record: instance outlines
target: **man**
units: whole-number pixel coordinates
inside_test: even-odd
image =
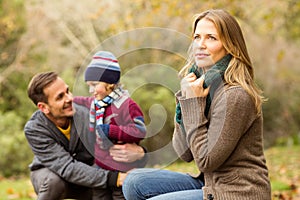
[[[32,183],[39,200],[48,199],[61,199],[66,198],[85,199],[92,199],[92,192],[93,188],[105,188],[121,186],[126,174],[101,169],[93,167],[94,160],[93,156],[94,138],[94,134],[89,133],[88,121],[89,113],[88,109],[72,103],[73,98],[68,86],[55,72],[45,72],[34,76],[28,86],[28,95],[38,109],[32,116],[25,126],[24,131],[29,144],[34,154],[34,159],[30,166]],[[143,148],[135,144],[127,144],[123,145],[114,145],[110,150],[111,155],[116,161],[123,162],[138,162],[141,166],[145,165],[146,157]]]

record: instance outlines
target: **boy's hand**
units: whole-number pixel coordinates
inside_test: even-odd
[[[107,124],[100,124],[102,125],[98,125],[96,126],[97,136],[98,136],[97,139],[97,143],[101,149],[107,150],[108,149],[113,145],[112,141],[108,138],[109,129],[109,125]]]

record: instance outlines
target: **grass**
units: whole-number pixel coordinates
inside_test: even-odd
[[[269,173],[271,181],[272,191],[273,200],[300,200],[300,158],[299,154],[300,150],[300,146],[293,146],[291,147],[274,147],[266,150],[266,154],[267,164],[269,169]],[[32,200],[36,198],[32,187],[30,181],[28,177],[19,178],[0,179],[0,200]],[[198,173],[198,171],[194,163],[188,163],[178,162],[173,164],[166,167],[166,169],[182,172],[186,172],[194,175]]]
[[[35,194],[32,186],[30,181],[28,177],[23,177],[21,178],[11,178],[7,179],[1,178],[0,181],[0,200],[29,200],[36,199],[36,195]]]
[[[299,155],[300,150],[300,146],[292,146],[290,147],[277,147],[271,148],[266,151],[267,163],[269,170],[270,177],[272,189],[273,198],[277,200],[300,200],[300,153]]]

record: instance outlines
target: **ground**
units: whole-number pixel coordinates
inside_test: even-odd
[[[272,189],[272,200],[300,200],[300,158],[299,154],[300,150],[300,146],[293,146],[289,147],[276,147],[270,148],[265,151],[266,155],[267,165],[269,169],[269,173],[271,181]],[[28,177],[20,177],[18,178],[0,178],[0,200],[32,200],[37,198],[32,187],[30,181]],[[165,168],[172,170],[191,173],[195,175],[198,171],[194,164],[195,163],[189,163],[177,162]]]

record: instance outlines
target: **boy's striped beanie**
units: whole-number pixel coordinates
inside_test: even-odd
[[[86,71],[85,72],[85,81],[99,81],[114,84],[118,83],[120,79],[120,73],[121,73],[117,58],[110,52],[106,51],[100,51],[96,53],[95,53],[92,60],[87,67]]]

